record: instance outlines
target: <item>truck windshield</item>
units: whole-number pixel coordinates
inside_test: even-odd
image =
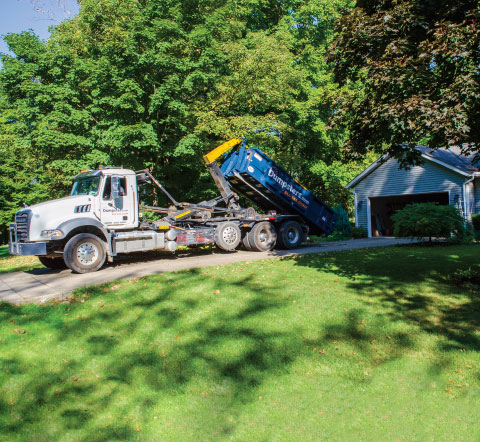
[[[71,195],[87,195],[96,196],[98,193],[100,177],[92,177],[82,178],[74,182],[72,190]]]

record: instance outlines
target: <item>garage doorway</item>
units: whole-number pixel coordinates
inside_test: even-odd
[[[408,204],[432,202],[442,205],[449,205],[449,192],[438,192],[436,193],[413,194],[381,197],[369,197],[370,205],[369,233],[372,236],[393,236],[393,222],[390,217],[399,210],[403,209]]]

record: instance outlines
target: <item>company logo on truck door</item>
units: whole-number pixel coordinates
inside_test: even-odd
[[[289,196],[296,202],[299,203],[303,207],[309,204],[309,202],[303,195],[301,191],[297,190],[294,186],[283,179],[277,174],[273,168],[270,168],[268,172],[268,177],[272,178],[276,183],[280,185],[285,192]]]

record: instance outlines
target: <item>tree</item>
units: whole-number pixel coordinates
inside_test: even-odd
[[[339,194],[343,204],[350,203],[351,195],[341,188],[334,198],[325,192],[330,188],[322,181],[329,177],[322,171],[342,161],[341,146],[345,137],[343,128],[329,128],[327,123],[340,90],[334,81],[332,68],[325,60],[327,48],[334,36],[333,26],[347,0],[234,1],[230,0],[183,1],[179,0],[82,0],[79,15],[55,27],[50,39],[44,43],[30,33],[7,36],[7,41],[15,55],[2,57],[4,65],[0,73],[0,112],[7,117],[0,125],[0,131],[8,130],[28,156],[37,158],[42,168],[42,176],[54,197],[67,189],[70,177],[80,169],[100,164],[119,165],[135,169],[147,167],[175,194],[185,200],[210,197],[215,191],[213,183],[203,165],[202,156],[216,145],[233,136],[248,136],[249,143],[261,146],[305,185],[333,203]],[[337,175],[351,170],[338,169]],[[338,182],[349,182],[343,176]]]
[[[477,73],[480,60],[479,4],[473,0],[451,0],[440,2],[429,0],[397,0],[393,1],[375,0],[358,0],[356,8],[339,20],[337,27],[339,32],[331,49],[331,57],[335,64],[336,78],[343,84],[362,84],[357,93],[344,96],[334,121],[345,125],[351,131],[346,146],[351,157],[358,157],[371,150],[381,153],[388,152],[405,164],[414,163],[420,160],[420,155],[413,147],[418,143],[424,143],[433,148],[460,145],[465,153],[478,152],[480,127],[480,78]]]
[[[336,209],[336,213],[337,219],[336,217],[335,231],[342,236],[349,237],[351,233],[351,226],[348,215],[344,208],[339,204]]]
[[[26,151],[21,145],[17,144],[17,139],[11,132],[3,131],[0,134],[0,243],[7,241],[7,229],[9,224],[13,222],[15,212],[25,204],[29,205],[48,198],[49,194],[48,188],[42,176],[41,164],[28,155]],[[0,123],[5,122],[5,116],[0,115]],[[0,124],[4,129],[10,127]]]

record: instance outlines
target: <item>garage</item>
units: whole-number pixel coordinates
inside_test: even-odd
[[[449,192],[433,192],[435,193],[413,194],[376,197],[370,198],[370,224],[371,236],[393,236],[393,222],[390,217],[399,210],[410,204],[431,202],[441,205],[449,205]]]
[[[358,175],[346,186],[354,195],[355,225],[364,228],[369,237],[378,236],[393,236],[393,228],[392,215],[409,204],[432,202],[442,205],[449,205],[455,207],[466,220],[470,221],[473,213],[480,213],[480,164],[473,154],[467,156],[463,155],[460,149],[455,147],[447,149],[431,149],[426,146],[416,146],[421,157],[421,161],[417,165],[408,167],[401,167],[398,161],[387,154],[380,158]]]

